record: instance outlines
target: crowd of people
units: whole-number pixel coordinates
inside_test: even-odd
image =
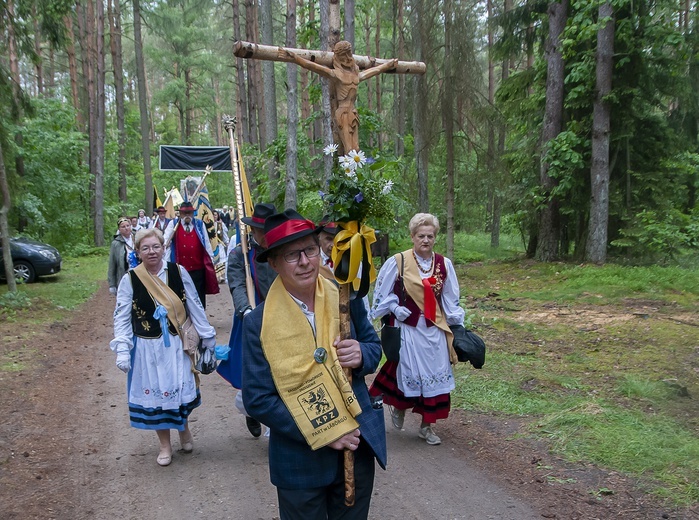
[[[459,283],[451,260],[433,251],[440,221],[433,214],[417,213],[408,224],[412,247],[387,259],[378,273],[371,307],[360,298],[350,300],[351,338],[340,339],[338,285],[334,277],[332,249],[339,227],[326,219],[316,224],[291,209],[279,212],[272,203],[259,203],[250,216],[241,219],[250,234],[239,242],[229,236],[237,225],[235,212],[226,206],[215,217],[214,235],[225,245],[226,277],[234,307],[228,357],[218,365],[218,372],[236,389],[235,406],[245,415],[248,431],[254,436],[268,435],[270,479],[277,489],[281,519],[368,518],[376,464],[385,469],[387,458],[383,403],[388,409],[387,421],[397,430],[402,430],[408,409],[422,418],[416,434],[430,446],[442,443],[434,424],[449,416],[457,357],[452,345],[453,327],[463,325],[464,311],[459,304]],[[108,278],[111,293],[117,296],[111,349],[116,353],[116,366],[128,374],[127,397],[131,426],[156,431],[160,445],[156,462],[165,467],[172,461],[171,428],[179,431],[181,452],[192,453],[194,440],[187,424],[190,413],[201,404],[195,358],[186,346],[185,322],[199,334],[202,352],[214,353],[216,335],[205,314],[206,295],[218,293],[209,234],[190,203],[184,202],[175,219],[167,219],[161,206],[151,220],[141,211],[133,224],[129,218],[121,218],[110,251]],[[371,320],[381,318],[401,330],[400,358],[382,363],[382,345]],[[344,451],[354,453],[355,505],[344,505]],[[364,379],[379,370],[370,388]]]

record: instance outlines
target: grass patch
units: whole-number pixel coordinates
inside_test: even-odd
[[[36,323],[56,320],[62,318],[69,311],[83,303],[95,293],[101,281],[106,279],[108,249],[103,248],[100,255],[93,254],[86,256],[64,258],[62,270],[56,276],[42,277],[38,278],[36,283],[19,285],[16,295],[8,293],[6,284],[0,285],[0,316],[10,321],[21,321],[29,323]],[[13,307],[6,302],[23,302],[22,307]]]
[[[456,267],[468,320],[485,339],[488,350],[484,370],[476,371],[460,363],[455,370],[456,388],[452,395],[454,406],[477,411],[524,417],[530,433],[548,439],[552,450],[573,461],[587,461],[640,478],[653,493],[681,506],[699,503],[699,377],[699,348],[696,341],[699,310],[699,270],[676,267],[626,267],[617,265],[593,266],[560,263],[544,264],[512,257],[505,261],[492,260]]]
[[[588,401],[545,417],[536,424],[537,432],[549,438],[555,451],[572,461],[589,460],[600,465],[654,480],[661,484],[652,489],[653,493],[683,505],[690,505],[699,501],[699,444],[696,437],[674,421],[662,416],[649,416],[637,410],[626,410],[613,405],[595,401]]]

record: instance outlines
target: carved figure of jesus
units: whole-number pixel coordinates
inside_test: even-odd
[[[358,66],[353,56],[351,44],[346,41],[340,41],[334,46],[333,53],[332,67],[328,67],[306,59],[284,48],[279,47],[279,53],[292,59],[298,65],[329,79],[337,98],[337,107],[333,116],[345,153],[354,150],[359,151],[359,118],[355,105],[359,83],[396,67],[398,60],[394,59],[377,66],[360,71]]]

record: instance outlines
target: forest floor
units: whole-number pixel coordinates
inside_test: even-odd
[[[0,360],[12,359],[13,369],[3,364],[0,380],[0,519],[61,519],[106,518],[161,519],[183,518],[278,519],[276,493],[269,481],[266,438],[251,438],[233,404],[234,390],[216,374],[202,377],[203,404],[192,416],[195,450],[191,455],[175,453],[172,465],[163,469],[154,462],[158,452],[155,434],[129,428],[125,394],[125,377],[116,367],[108,343],[112,336],[113,298],[103,286],[92,299],[75,311],[68,320],[31,327],[7,320],[0,324]],[[429,446],[417,438],[418,419],[407,416],[404,431],[395,431],[387,420],[389,463],[386,472],[378,468],[370,518],[393,519],[594,520],[699,519],[698,508],[678,509],[665,506],[659,499],[644,492],[640,481],[587,464],[567,462],[551,454],[545,443],[520,434],[522,425],[516,418],[455,410],[446,421],[438,423],[436,430],[444,442],[439,446]],[[207,312],[222,344],[227,341],[231,312],[230,298],[223,285],[221,294],[210,299]]]

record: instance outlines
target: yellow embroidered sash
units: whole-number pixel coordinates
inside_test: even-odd
[[[413,257],[412,250],[408,250],[403,253],[404,262],[404,284],[406,292],[413,300],[420,309],[424,311],[424,289],[415,258]],[[446,321],[446,320],[439,303],[436,308],[436,316],[435,325],[447,334],[447,342],[451,363],[455,365],[458,361],[457,355],[452,346],[453,334]],[[400,272],[400,255],[395,255],[399,270]]]
[[[359,427],[355,417],[361,413],[361,408],[341,367],[333,342],[339,336],[338,291],[334,284],[319,276],[316,282],[315,305],[316,336],[303,312],[285,289],[281,280],[278,276],[271,286],[265,301],[261,333],[261,343],[264,354],[270,365],[272,376],[279,394],[311,448],[315,450],[331,443]],[[317,348],[324,348],[327,354],[322,363],[315,360],[314,353]]]

